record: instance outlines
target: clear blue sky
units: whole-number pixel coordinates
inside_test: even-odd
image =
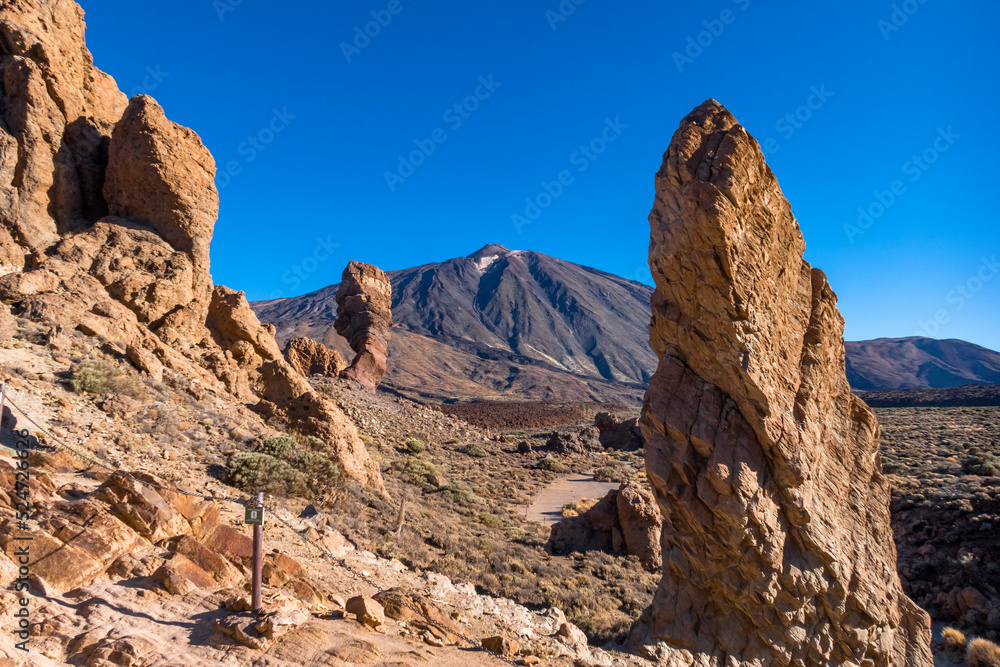
[[[717,98],[761,142],[802,227],[809,261],[827,272],[840,300],[849,339],[925,334],[967,340],[1000,350],[1000,267],[990,264],[1000,253],[997,205],[1000,141],[997,127],[1000,5],[978,1],[909,0],[895,3],[854,0],[821,3],[727,0],[695,3],[591,0],[419,0],[273,3],[256,0],[150,0],[130,3],[83,0],[94,59],[127,93],[150,92],[171,118],[198,131],[219,163],[222,207],[212,246],[213,278],[258,299],[299,294],[336,282],[350,258],[391,270],[468,254],[489,242],[538,251],[647,282],[646,256],[654,174],[680,118],[707,97]],[[412,172],[398,159],[421,149],[431,155],[416,155]],[[516,225],[511,216],[541,213],[527,224]],[[549,206],[528,212],[527,197]],[[859,206],[873,214],[858,226]]]

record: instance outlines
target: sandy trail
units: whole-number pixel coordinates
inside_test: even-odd
[[[620,488],[620,483],[596,482],[592,474],[572,474],[559,477],[535,496],[528,508],[526,518],[549,526],[562,518],[562,509],[564,505],[585,498],[603,498],[609,491]]]

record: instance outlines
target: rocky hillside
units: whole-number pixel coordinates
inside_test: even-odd
[[[271,327],[260,324],[242,293],[211,283],[209,249],[219,205],[214,160],[195,132],[170,121],[155,100],[143,94],[128,100],[110,77],[96,68],[84,41],[83,9],[69,0],[25,0],[0,5],[0,296],[2,318],[17,317],[48,327],[55,342],[68,330],[91,336],[118,361],[195,395],[207,393],[242,406],[251,406],[256,413],[299,433],[320,438],[340,470],[361,483],[382,491],[383,484],[354,427],[334,404],[320,395],[282,358]]]
[[[1000,384],[1000,353],[964,341],[952,339],[942,340],[918,337],[894,339],[888,338],[846,343],[847,357],[847,374],[853,388],[860,390],[887,390],[929,388],[948,388],[971,384]]]
[[[652,287],[531,251],[512,251],[493,243],[466,257],[388,273],[392,284],[392,316],[397,325],[384,386],[404,395],[427,400],[508,398],[514,396],[533,399],[617,403],[637,403],[656,364],[647,344]],[[848,379],[856,390],[884,390],[1000,383],[1000,354],[960,340],[905,338],[846,343]],[[252,303],[261,320],[274,325],[279,341],[304,336],[325,343],[350,358],[353,354],[334,328],[338,283],[302,296]]]

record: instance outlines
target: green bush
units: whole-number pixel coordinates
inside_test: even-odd
[[[475,442],[467,445],[461,449],[462,452],[474,458],[485,458],[488,454],[485,448]]]
[[[438,467],[431,463],[415,457],[409,457],[397,461],[393,463],[393,467],[402,475],[404,481],[417,486],[424,486],[427,482],[427,477],[439,474]]]
[[[230,483],[245,492],[250,493],[262,492],[274,494],[303,495],[309,490],[307,476],[285,461],[279,460],[269,455],[256,452],[234,454],[228,461]]]
[[[605,466],[596,470],[594,474],[594,480],[600,482],[623,482],[626,478],[626,472],[624,468],[620,466]]]
[[[992,476],[1000,476],[1000,457],[990,453],[973,455],[963,461],[962,468],[965,473],[987,477]]]
[[[112,363],[104,360],[88,360],[76,365],[73,371],[70,383],[73,390],[79,393],[110,394],[122,394],[141,399],[145,393],[145,387],[140,377],[122,370]]]
[[[426,447],[423,442],[418,439],[411,438],[406,441],[406,447],[412,452],[417,453],[421,453],[425,451]]]
[[[441,494],[456,504],[462,506],[477,505],[483,502],[472,490],[456,482],[451,482],[437,489]]]
[[[564,473],[568,471],[568,467],[557,459],[551,456],[547,456],[538,462],[537,466],[539,469],[546,470],[557,473]]]
[[[287,459],[291,453],[295,443],[294,438],[286,435],[281,436],[275,436],[265,439],[257,451],[259,453],[268,455],[278,459]]]

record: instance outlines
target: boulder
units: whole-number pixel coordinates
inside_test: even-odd
[[[655,284],[649,337],[660,361],[645,396],[640,425],[646,444],[646,470],[662,516],[663,577],[651,604],[631,631],[630,644],[666,664],[731,665],[931,665],[929,616],[903,594],[896,570],[896,554],[889,517],[889,484],[880,467],[878,424],[872,411],[851,392],[846,377],[842,319],[826,276],[803,261],[804,242],[798,225],[757,143],[724,107],[710,99],[687,116],[675,134],[656,178],[649,261]]]
[[[633,418],[623,421],[616,415],[610,413],[602,412],[595,415],[595,426],[600,433],[599,440],[602,446],[607,449],[622,450],[640,449],[644,445],[640,429],[638,425],[638,418]]]
[[[516,641],[500,636],[491,636],[493,637],[484,638],[481,643],[484,648],[500,656],[507,657],[515,656],[520,652],[520,647]]]
[[[600,433],[596,427],[588,427],[576,432],[561,433],[557,431],[552,432],[547,441],[547,446],[559,453],[571,455],[588,455],[603,449],[600,440]]]
[[[335,330],[347,340],[356,355],[342,375],[358,382],[373,393],[385,374],[392,317],[391,308],[391,285],[387,275],[376,266],[351,261],[345,269],[336,295],[338,314],[335,323]]]
[[[168,538],[191,532],[191,524],[178,512],[155,490],[141,481],[165,485],[162,481],[144,473],[133,473],[131,478],[118,474],[114,475],[100,486],[96,494],[97,498],[110,504],[113,512],[124,522],[149,541],[156,543]]]
[[[384,609],[381,604],[370,598],[362,596],[356,596],[348,599],[345,608],[347,612],[356,616],[357,620],[363,624],[376,629],[385,623],[385,614]]]
[[[321,343],[305,337],[288,340],[283,352],[285,358],[296,371],[307,377],[318,375],[329,377],[336,377],[347,368],[347,363],[338,351],[330,349]]]
[[[662,555],[660,542],[662,521],[653,493],[645,486],[629,481],[621,486],[616,496],[616,505],[618,513],[618,529],[621,533],[625,551],[629,554],[637,556],[647,570],[656,571],[662,567]]]

